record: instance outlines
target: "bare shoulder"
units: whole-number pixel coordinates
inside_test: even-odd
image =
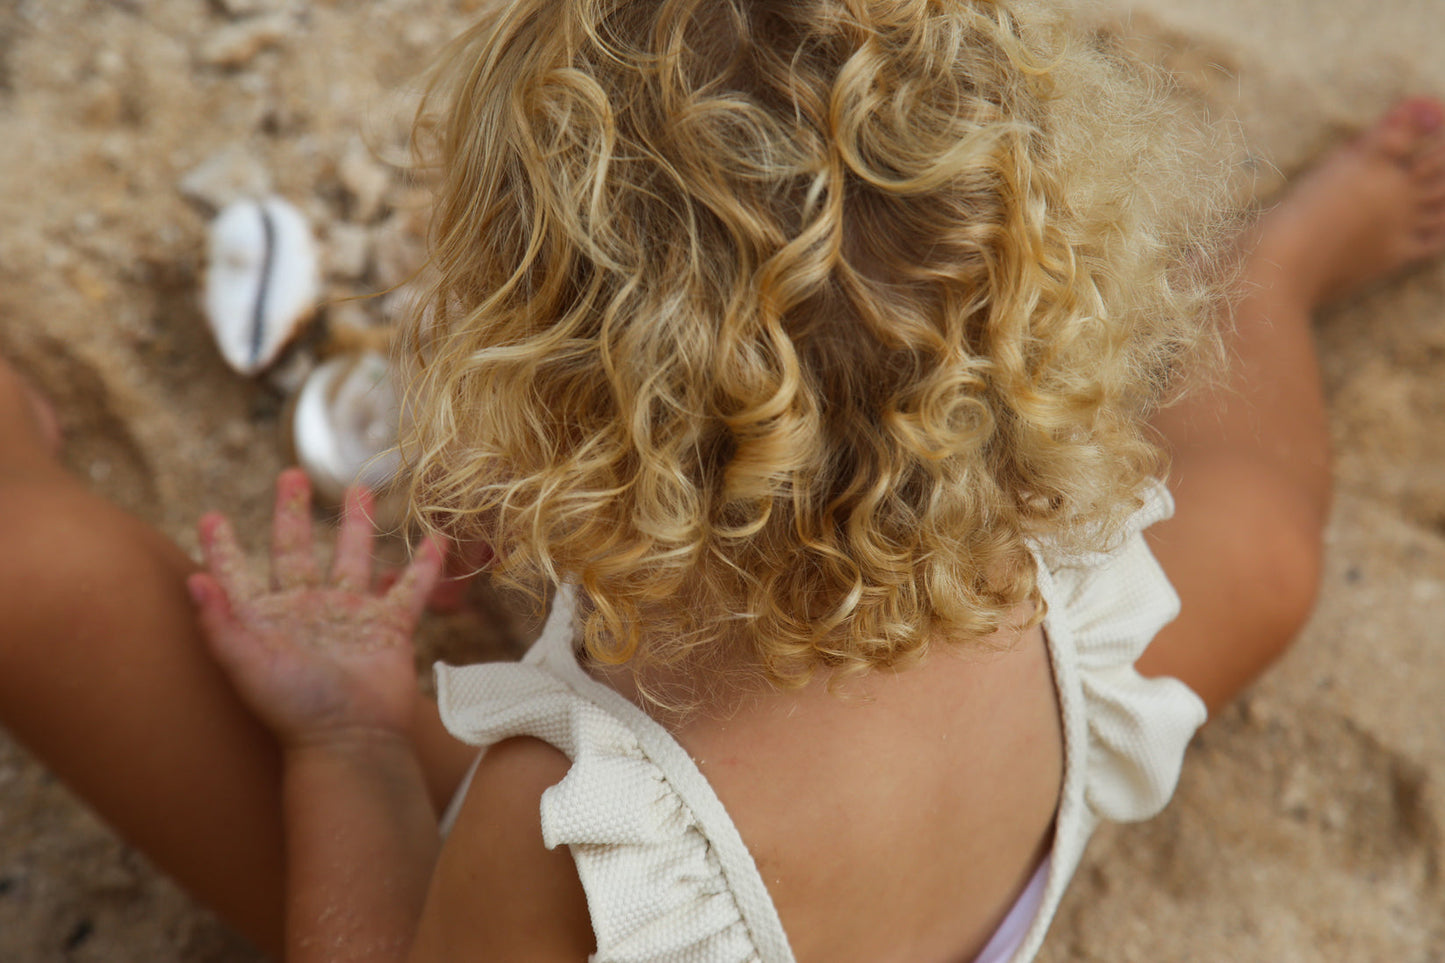
[[[543,791],[563,779],[571,763],[557,749],[535,738],[506,739],[488,750],[479,766],[456,823],[443,848],[419,928],[411,959],[416,963],[461,959],[523,959],[541,961],[582,961],[596,948],[584,893],[569,850],[547,851],[542,842],[539,804]]]

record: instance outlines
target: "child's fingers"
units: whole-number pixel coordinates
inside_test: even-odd
[[[394,606],[412,625],[419,619],[426,606],[428,598],[438,583],[441,575],[445,559],[444,551],[436,538],[428,538],[418,550],[400,577],[387,593],[385,599],[388,606]]]
[[[198,527],[202,550],[206,567],[223,592],[232,599],[247,600],[257,597],[261,591],[259,580],[255,577],[237,543],[229,520],[218,513],[208,513],[201,518]]]
[[[374,534],[372,515],[373,500],[370,492],[363,488],[353,487],[347,490],[340,529],[338,534],[332,569],[332,580],[337,587],[348,591],[363,592],[370,589],[372,557],[371,552]]]
[[[279,590],[315,585],[318,580],[313,548],[312,524],[310,513],[310,484],[303,470],[293,468],[282,472],[278,477],[276,487],[276,502],[272,535],[272,587]]]
[[[198,616],[209,648],[219,663],[229,671],[237,664],[246,635],[235,620],[226,590],[212,575],[205,573],[194,573],[187,578],[187,587],[197,606]]]

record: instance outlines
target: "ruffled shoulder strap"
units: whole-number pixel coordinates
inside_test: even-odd
[[[1143,677],[1134,666],[1156,634],[1179,614],[1179,598],[1144,540],[1143,529],[1173,515],[1173,501],[1164,484],[1156,482],[1147,493],[1144,505],[1129,519],[1123,539],[1113,551],[1094,554],[1050,569],[1039,559],[1040,590],[1049,609],[1044,622],[1064,726],[1065,771],[1048,878],[1040,912],[1014,960],[1029,960],[1036,953],[1091,834],[1100,820],[1139,821],[1156,815],[1174,794],[1187,744],[1207,717],[1203,701],[1179,679]]]
[[[779,918],[750,854],[709,784],[676,740],[625,698],[590,678],[577,664],[571,648],[571,591],[560,590],[544,632],[523,663],[437,668],[438,700],[446,727],[461,740],[484,747],[514,736],[533,736],[555,746],[573,761],[565,779],[542,794],[541,823],[546,847],[569,846],[586,894],[598,947],[595,961],[677,961],[789,963],[793,960]]]

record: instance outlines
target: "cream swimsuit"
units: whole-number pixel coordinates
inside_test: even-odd
[[[436,665],[438,697],[444,723],[457,738],[482,748],[513,736],[532,736],[553,745],[573,761],[567,776],[541,796],[541,826],[546,847],[569,846],[587,897],[598,948],[593,961],[655,961],[659,963],[789,963],[795,958],[755,863],[722,805],[681,744],[635,705],[585,672],[574,657],[572,593],[563,587],[540,637],[522,662],[456,667]],[[1157,631],[1178,614],[1178,598],[1143,540],[1142,530],[1173,513],[1169,494],[1158,484],[1130,521],[1125,539],[1115,551],[1050,565],[1039,555],[1040,588],[1049,610],[1044,624],[1063,723],[1065,769],[1052,849],[977,963],[1023,963],[1035,957],[1094,827],[1102,820],[1137,822],[1162,810],[1174,791],[1186,745],[1205,718],[1204,704],[1187,686],[1175,679],[1144,679],[1133,666]],[[465,785],[443,824],[448,829]]]

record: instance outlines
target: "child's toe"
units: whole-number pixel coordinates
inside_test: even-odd
[[[1418,164],[1422,151],[1431,151],[1445,126],[1445,105],[1431,98],[1412,98],[1402,102],[1384,116],[1365,136],[1365,144],[1402,163]]]

